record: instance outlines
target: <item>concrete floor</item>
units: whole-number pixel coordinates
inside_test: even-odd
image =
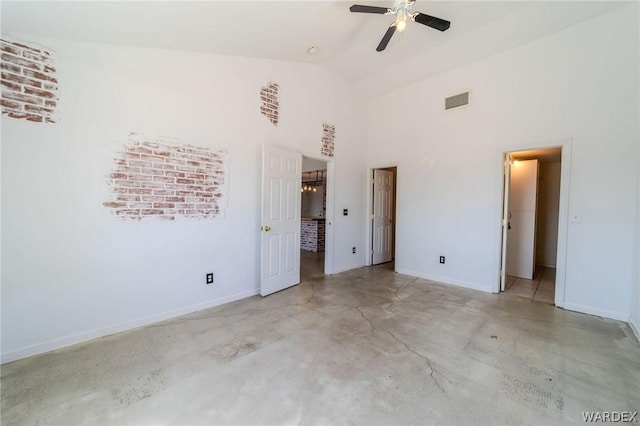
[[[532,301],[536,301],[553,304],[555,303],[555,281],[556,269],[536,265],[533,280],[511,276],[507,276],[505,288],[505,293],[530,299]]]
[[[300,259],[301,263],[301,280],[306,280],[316,278],[321,278],[324,272],[324,252],[315,253],[310,251],[300,250],[301,255]]]
[[[640,409],[640,345],[625,323],[560,310],[550,305],[504,294],[498,295],[453,287],[394,273],[387,264],[326,277],[308,268],[300,285],[262,299],[258,296],[2,366],[1,425],[81,425],[214,424],[218,425],[349,424],[371,425],[430,424],[474,425],[521,424],[541,425],[583,423],[582,411],[634,411]]]

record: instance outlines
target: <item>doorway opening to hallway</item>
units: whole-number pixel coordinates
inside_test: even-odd
[[[503,202],[502,240],[501,290],[507,294],[523,297],[535,301],[554,304],[556,297],[556,278],[558,254],[559,217],[561,197],[562,151],[560,147],[507,152],[504,156],[504,179]]]
[[[321,231],[324,255],[318,264],[322,266],[321,274],[333,272],[333,233],[331,223],[333,216],[332,212],[333,206],[334,162],[306,157],[305,165],[315,162],[315,167],[309,171],[315,171],[313,182],[302,183],[303,170],[302,165],[303,157],[301,153],[270,145],[262,145],[262,174],[261,178],[262,190],[261,204],[260,295],[266,296],[280,291],[300,283],[301,277],[301,252],[302,204],[304,193],[321,194],[320,208],[313,199],[306,200],[311,221],[321,223],[326,226]],[[320,181],[325,183],[321,189],[316,183]]]

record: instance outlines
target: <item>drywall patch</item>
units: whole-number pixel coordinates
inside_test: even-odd
[[[223,216],[226,202],[228,155],[226,151],[186,145],[179,140],[163,138],[158,139],[148,138],[138,133],[130,133],[128,142],[115,160],[115,165],[108,181],[112,194],[112,200],[103,203],[115,216],[128,220],[140,220],[147,217],[173,220],[177,217],[204,219]]]
[[[279,87],[278,83],[273,82],[269,82],[266,87],[261,87],[260,94],[261,105],[260,109],[261,113],[269,119],[274,126],[277,126],[279,118],[279,103],[278,99]]]
[[[326,156],[333,157],[334,155],[334,151],[335,143],[334,145],[335,133],[335,126],[327,123],[322,123],[323,131],[321,141],[322,142],[321,147],[321,154]]]
[[[0,103],[2,107],[2,113],[17,119],[23,119],[34,122],[56,123],[55,110],[58,99],[56,95],[58,88],[58,82],[52,62],[53,58],[49,51],[23,42],[12,41],[3,34],[0,43],[2,65],[1,77],[2,97]]]

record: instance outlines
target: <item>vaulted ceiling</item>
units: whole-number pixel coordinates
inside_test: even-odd
[[[376,52],[375,48],[393,18],[388,16],[350,13],[349,6],[354,3],[392,7],[393,1],[342,0],[324,1],[234,1],[168,2],[138,1],[123,2],[2,1],[2,32],[10,34],[24,33],[72,40],[185,50],[221,54],[315,63],[334,71],[351,81],[369,96],[375,96],[406,84],[426,78],[558,31],[626,4],[622,2],[494,1],[437,1],[417,0],[412,10],[447,19],[452,22],[450,30],[442,32],[411,22],[402,37],[397,34],[384,52]],[[314,55],[307,55],[309,46],[318,46],[319,52]]]

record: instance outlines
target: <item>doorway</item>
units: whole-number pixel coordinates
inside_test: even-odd
[[[325,274],[326,231],[327,225],[327,182],[328,166],[326,161],[303,156],[302,163],[301,186],[300,190],[301,202],[300,262],[301,268],[301,279],[308,279]]]
[[[371,224],[370,231],[371,238],[370,251],[370,255],[367,263],[371,265],[388,264],[392,266],[395,259],[396,212],[397,167],[392,167],[371,169],[371,203],[370,220]]]
[[[261,197],[260,278],[260,295],[265,296],[301,283],[301,223],[302,163],[303,157],[301,153],[269,145],[262,145]],[[333,215],[333,202],[335,162],[304,156],[308,160],[319,160],[325,170],[323,178],[325,185],[323,205],[323,215],[326,221],[324,233],[325,248],[323,254],[324,259],[319,261],[323,274],[333,274],[333,229],[332,225]]]
[[[504,152],[503,156],[504,172],[503,176],[502,219],[502,249],[500,277],[500,291],[513,295],[544,303],[557,304],[558,297],[558,270],[564,271],[563,267],[558,267],[560,241],[561,227],[561,204],[566,205],[566,199],[561,198],[563,184],[562,179],[563,164],[567,159],[563,157],[563,147],[546,148]]]

